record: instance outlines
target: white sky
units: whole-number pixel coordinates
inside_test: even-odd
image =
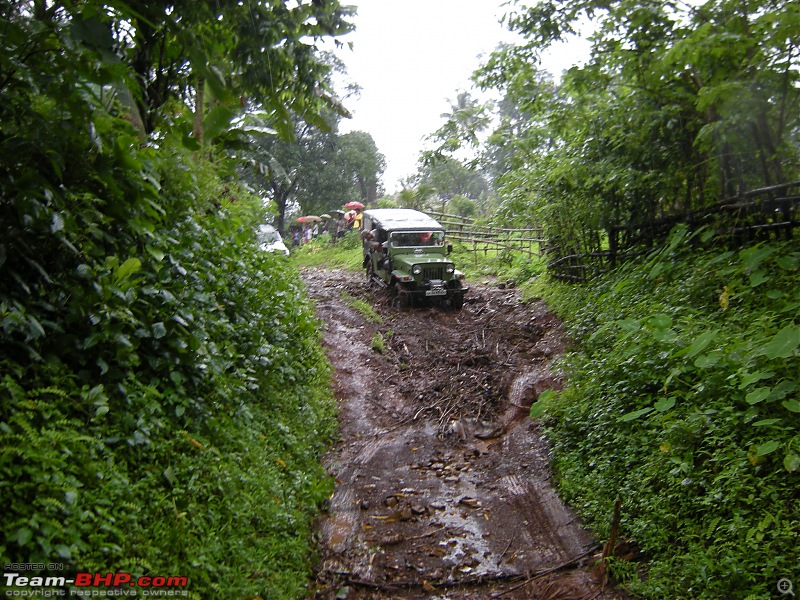
[[[469,78],[481,62],[479,55],[487,56],[501,41],[512,42],[515,37],[498,22],[506,11],[501,0],[353,0],[359,12],[354,20],[356,31],[338,39],[346,44],[352,41],[353,51],[346,47],[336,52],[347,66],[349,78],[362,87],[360,98],[350,98],[344,102],[354,118],[342,120],[341,133],[356,130],[369,132],[388,162],[383,181],[387,194],[400,190],[399,180],[416,173],[419,154],[424,146],[423,139],[443,125],[442,113],[449,112],[449,99],[455,101],[458,91],[471,89]],[[588,44],[579,40],[553,50],[542,66],[557,76],[575,63],[575,59],[588,55]]]

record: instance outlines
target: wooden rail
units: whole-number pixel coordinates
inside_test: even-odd
[[[581,282],[613,269],[622,262],[648,253],[665,243],[673,227],[683,222],[693,231],[704,226],[715,232],[715,240],[730,247],[740,247],[758,240],[781,239],[791,239],[794,231],[800,224],[800,180],[789,183],[752,190],[712,206],[684,213],[666,216],[637,224],[610,226],[606,231],[609,249],[583,253],[565,253],[557,248],[550,248],[548,269],[553,277],[566,281]]]
[[[473,219],[436,211],[427,212],[446,228],[448,239],[460,242],[468,246],[477,258],[478,252],[482,251],[486,257],[491,250],[498,255],[507,252],[517,252],[525,254],[530,258],[534,256],[542,256],[545,242],[541,228],[513,228],[490,225],[478,225]]]

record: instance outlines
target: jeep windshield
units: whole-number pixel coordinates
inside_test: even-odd
[[[392,233],[390,239],[393,247],[441,247],[444,243],[444,231],[411,231],[405,232],[401,231]]]

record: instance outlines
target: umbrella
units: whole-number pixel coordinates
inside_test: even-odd
[[[364,204],[360,202],[356,201],[351,201],[344,205],[345,208],[350,209],[360,210],[364,208]]]
[[[300,223],[304,223],[317,222],[322,220],[321,217],[313,215],[306,215],[308,216],[303,216],[299,217],[296,221]]]
[[[330,214],[326,213],[324,213],[319,216],[324,219],[330,219],[332,218]]]

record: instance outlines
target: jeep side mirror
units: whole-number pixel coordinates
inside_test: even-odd
[[[449,254],[451,253],[453,249],[453,245],[449,243],[447,245],[447,254]]]

